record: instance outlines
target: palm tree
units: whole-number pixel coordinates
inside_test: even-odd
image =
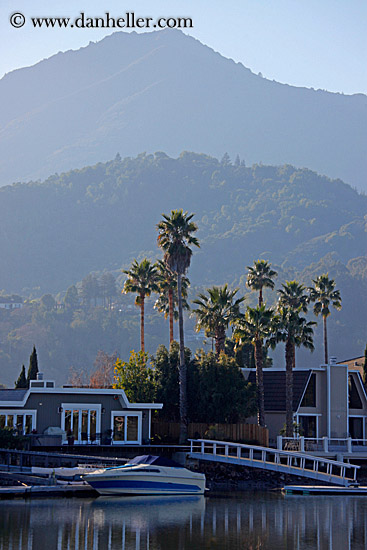
[[[335,309],[340,310],[341,308],[341,298],[340,291],[335,289],[335,280],[329,278],[328,273],[318,276],[314,281],[313,279],[314,287],[309,287],[310,299],[314,304],[313,311],[317,317],[320,313],[323,318],[324,349],[325,364],[328,364],[328,351],[327,328],[327,318],[330,314],[329,304],[331,304]]]
[[[264,388],[263,377],[263,343],[264,339],[271,339],[274,329],[274,313],[272,309],[266,309],[264,304],[255,308],[248,307],[246,313],[236,323],[236,329],[234,333],[234,337],[241,345],[244,341],[249,342],[254,346],[256,371],[257,398],[258,410],[258,425],[265,426]]]
[[[308,308],[309,298],[305,292],[306,288],[296,280],[291,281],[286,281],[278,291],[279,296],[278,307],[278,321],[277,340],[285,342],[286,385],[286,437],[292,437],[293,433],[293,370],[295,367],[295,347],[303,346],[313,350],[313,342],[312,338],[313,332],[312,326],[316,323],[311,322],[307,322],[305,318],[300,316],[301,313],[307,313]]]
[[[259,306],[260,308],[263,302],[263,288],[265,287],[273,289],[275,284],[273,280],[277,275],[277,272],[271,269],[271,264],[267,261],[263,260],[259,260],[254,262],[254,267],[248,267],[248,273],[246,283],[249,288],[255,290],[259,290]]]
[[[172,210],[170,215],[163,214],[163,220],[156,225],[159,232],[158,239],[158,246],[164,251],[164,261],[168,268],[177,275],[177,287],[178,303],[179,325],[180,360],[179,372],[180,390],[180,443],[184,443],[187,438],[187,387],[186,389],[187,371],[185,362],[184,343],[183,318],[182,293],[182,278],[186,273],[190,265],[192,254],[191,246],[200,246],[197,238],[193,235],[197,230],[196,224],[192,222],[193,214],[189,214],[181,209],[179,210]]]
[[[160,259],[157,264],[159,274],[158,285],[160,294],[153,307],[164,314],[166,320],[169,316],[169,341],[171,345],[174,340],[173,329],[174,320],[178,320],[178,312],[176,308],[178,303],[177,292],[177,275],[169,269],[165,263]],[[189,278],[182,276],[182,303],[183,309],[188,310],[190,309],[187,299],[187,289],[190,283]]]
[[[228,290],[228,284],[221,287],[214,286],[207,289],[207,295],[201,293],[193,303],[199,306],[197,309],[193,310],[197,317],[196,330],[198,331],[204,328],[206,332],[206,336],[214,334],[216,354],[218,358],[221,351],[224,351],[225,343],[226,330],[238,317],[240,313],[240,304],[244,301],[244,297],[238,299],[234,301],[234,297],[238,291],[238,288],[232,291]]]
[[[275,342],[281,341],[285,342],[286,383],[286,437],[293,437],[293,369],[295,365],[295,347],[304,347],[312,351],[314,350],[313,339],[313,328],[314,322],[308,322],[304,317],[300,316],[302,306],[295,308],[285,305],[278,305],[276,331],[271,343],[273,346]]]
[[[306,289],[304,285],[300,284],[298,281],[292,280],[294,281],[286,281],[286,284],[282,284],[282,288],[277,291],[279,295],[279,306],[289,308],[292,310],[297,310],[300,312],[307,313],[308,308],[309,298],[305,292]]]
[[[145,353],[144,328],[144,313],[145,298],[150,296],[151,292],[158,292],[158,277],[157,266],[146,258],[139,263],[135,258],[130,269],[131,270],[122,270],[128,277],[123,288],[122,293],[136,293],[135,305],[139,306],[141,311],[140,330],[141,351]]]

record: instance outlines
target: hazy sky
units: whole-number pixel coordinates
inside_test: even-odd
[[[30,65],[59,51],[78,48],[112,33],[112,29],[34,29],[29,23],[19,30],[10,26],[9,17],[13,12],[22,12],[26,18],[37,16],[77,16],[82,10],[89,16],[101,16],[108,10],[112,16],[122,16],[128,10],[142,16],[192,16],[194,27],[189,33],[225,56],[241,62],[256,73],[261,72],[267,78],[299,86],[318,88],[347,93],[367,93],[367,0],[170,0],[1,0],[0,13],[0,76],[16,68]]]

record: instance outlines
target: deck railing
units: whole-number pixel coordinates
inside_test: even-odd
[[[359,466],[351,464],[316,456],[293,450],[284,450],[222,441],[202,439],[190,439],[190,455],[206,459],[212,458],[221,461],[225,461],[240,464],[261,467],[300,475],[322,479],[329,477],[329,480],[344,483],[355,481],[357,472]],[[349,475],[345,475],[348,471]]]
[[[277,449],[304,452],[322,452],[326,453],[335,452],[343,452],[350,453],[367,452],[367,439],[354,439],[350,437],[344,438],[330,438],[326,437],[318,438],[309,438],[301,436],[293,438],[290,438],[282,436],[277,436]]]

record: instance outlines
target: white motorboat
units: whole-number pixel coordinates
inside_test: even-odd
[[[136,457],[123,466],[104,468],[82,476],[99,494],[106,495],[198,495],[205,493],[205,474],[193,472],[173,461],[160,456],[144,455]]]

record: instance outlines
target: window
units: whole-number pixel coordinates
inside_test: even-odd
[[[134,443],[141,444],[141,412],[131,413],[125,413],[116,411],[111,413],[111,427],[113,431],[113,442],[119,444]]]
[[[301,435],[302,435],[307,438],[316,438],[317,436],[317,417],[315,416],[301,416],[300,414],[299,419],[300,431]]]
[[[362,440],[364,437],[363,424],[363,420],[365,420],[361,417],[349,417],[349,434],[352,439],[358,439]]]
[[[361,399],[358,392],[353,376],[349,375],[349,408],[356,409],[361,409],[363,408]]]
[[[311,376],[301,403],[301,407],[316,407],[316,375],[314,372]]]
[[[6,427],[16,429],[20,435],[25,435],[30,434],[32,430],[36,428],[36,411],[17,411],[13,410],[5,411],[3,410],[0,415],[0,430]]]

